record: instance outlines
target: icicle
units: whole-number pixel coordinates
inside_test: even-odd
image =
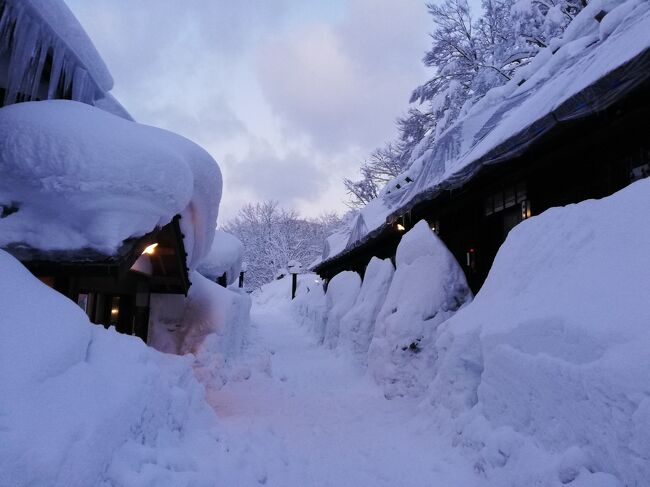
[[[47,99],[52,99],[56,97],[56,92],[58,88],[62,71],[65,51],[59,40],[52,46],[53,52],[52,65],[50,77],[48,85]]]
[[[79,60],[77,56],[59,37],[46,22],[35,13],[28,2],[11,0],[5,0],[4,7],[0,21],[0,51],[9,52],[8,77],[4,104],[9,104],[24,100],[37,99],[42,92],[41,88],[44,81],[47,89],[46,98],[60,98],[70,96],[75,100],[91,104],[95,101],[95,97],[101,98],[104,94],[86,68]],[[49,55],[51,55],[52,64],[48,80],[43,80],[43,71]]]
[[[72,86],[72,99],[78,101],[86,103],[92,103],[93,99],[94,89],[90,77],[85,69],[79,66],[75,68]]]
[[[49,48],[42,44],[39,46],[39,50],[37,60],[33,74],[32,89],[30,93],[30,99],[34,100],[38,98],[39,93],[40,89],[44,66],[47,59],[48,52]]]

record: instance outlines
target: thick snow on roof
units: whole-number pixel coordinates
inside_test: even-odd
[[[49,52],[52,56],[51,77],[46,95],[40,98],[51,98],[62,78],[66,89],[72,82],[72,95],[73,99],[89,103],[113,88],[113,80],[106,66],[86,33],[72,13],[62,0],[3,0],[4,8],[0,20],[0,46],[12,46],[8,69],[8,82],[7,99],[10,104],[18,93],[30,94],[33,99],[39,94],[41,76]]]
[[[190,268],[194,268],[211,247],[221,193],[222,182],[219,167],[209,154],[195,144],[180,136],[167,131],[125,120],[88,105],[72,101],[53,100],[15,104],[0,109],[0,174],[0,205],[5,208],[0,223],[0,247],[20,244],[42,250],[69,250],[89,248],[111,256],[126,238],[141,236],[171,221],[174,215],[181,214],[181,224]]]
[[[650,3],[642,0],[592,0],[567,28],[562,39],[558,39],[538,54],[531,64],[521,69],[513,79],[505,85],[491,90],[454,124],[434,141],[432,135],[425,138],[414,151],[411,168],[388,184],[381,196],[364,208],[348,233],[350,239],[343,248],[332,246],[323,260],[330,259],[370,238],[371,234],[384,225],[389,215],[407,210],[419,201],[434,197],[439,191],[460,186],[472,177],[483,165],[497,163],[512,157],[523,150],[527,145],[562,121],[580,117],[605,107],[648,76],[648,65],[632,66],[599,92],[589,89],[599,80],[650,49]],[[601,10],[608,12],[600,23],[594,19]]]
[[[210,250],[206,256],[202,259],[197,269],[200,274],[210,279],[215,280],[226,273],[227,277],[227,283],[232,285],[237,279],[242,269],[242,262],[244,249],[241,241],[234,236],[226,232],[220,230],[216,230],[213,242]]]

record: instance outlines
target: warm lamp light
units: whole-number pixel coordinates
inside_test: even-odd
[[[111,311],[111,315],[117,315],[119,311],[119,309],[117,308],[112,308]]]
[[[405,231],[405,226],[400,223],[399,222],[396,226],[397,230],[401,232],[404,231]]]
[[[158,245],[158,243],[154,243],[146,247],[142,253],[145,254],[150,255],[154,254],[155,249]]]

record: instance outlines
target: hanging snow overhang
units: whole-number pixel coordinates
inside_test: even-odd
[[[130,115],[107,93],[113,88],[113,80],[105,64],[82,26],[62,0],[0,0],[0,86],[4,91],[4,105],[21,101],[66,98],[98,106],[124,118],[131,119]]]
[[[379,197],[385,208],[385,219],[382,224],[369,228],[366,234],[355,240],[351,239],[345,247],[336,253],[331,253],[312,268],[316,273],[373,248],[374,240],[395,231],[390,222],[410,212],[414,207],[434,201],[446,192],[464,186],[485,168],[512,161],[529,152],[532,147],[560,132],[573,123],[596,115],[635,93],[650,91],[650,7],[639,4],[625,15],[613,17],[619,22],[603,33],[596,22],[570,42],[565,42],[563,48],[538,55],[538,70],[522,84],[517,76],[510,84],[492,90],[462,119],[457,122],[415,160],[407,175],[413,182],[399,188],[389,182],[384,194]],[[584,18],[590,22],[590,13],[586,8]],[[403,174],[395,180],[405,179]]]

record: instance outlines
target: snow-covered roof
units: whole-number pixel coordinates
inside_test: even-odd
[[[212,245],[210,251],[201,261],[197,269],[199,273],[208,278],[214,280],[220,277],[225,273],[227,277],[227,283],[230,284],[234,283],[238,277],[243,267],[242,261],[244,249],[241,241],[234,236],[226,232],[220,230],[216,230]]]
[[[592,0],[571,23],[562,37],[540,52],[530,64],[518,71],[515,77],[505,85],[491,90],[436,139],[430,134],[414,149],[410,169],[388,183],[380,196],[362,209],[350,228],[331,242],[321,261],[313,266],[334,258],[366,242],[384,229],[388,217],[406,212],[419,202],[435,198],[441,191],[462,186],[484,166],[496,164],[520,155],[533,142],[561,123],[588,115],[607,107],[650,77],[650,3],[642,0]],[[601,11],[607,12],[599,23],[596,19]]]
[[[103,60],[83,28],[63,0],[0,0],[1,11],[0,20],[0,52],[7,50],[6,104],[14,103],[19,94],[28,95],[29,99],[50,99],[55,97],[61,85],[64,93],[71,89],[71,99],[91,104],[98,100],[104,99],[100,104],[110,112],[126,118],[131,116],[107,93],[113,88],[113,80]],[[48,86],[42,86],[41,80],[43,72],[49,69]],[[49,57],[52,65],[46,67]]]
[[[222,182],[219,167],[208,153],[185,138],[164,130],[131,122],[85,104],[63,99],[15,104],[0,109],[0,200],[0,247],[21,245],[45,251],[91,249],[106,255],[114,255],[126,239],[142,236],[170,222],[175,214],[180,214],[188,265],[192,270],[211,247],[216,222]]]

